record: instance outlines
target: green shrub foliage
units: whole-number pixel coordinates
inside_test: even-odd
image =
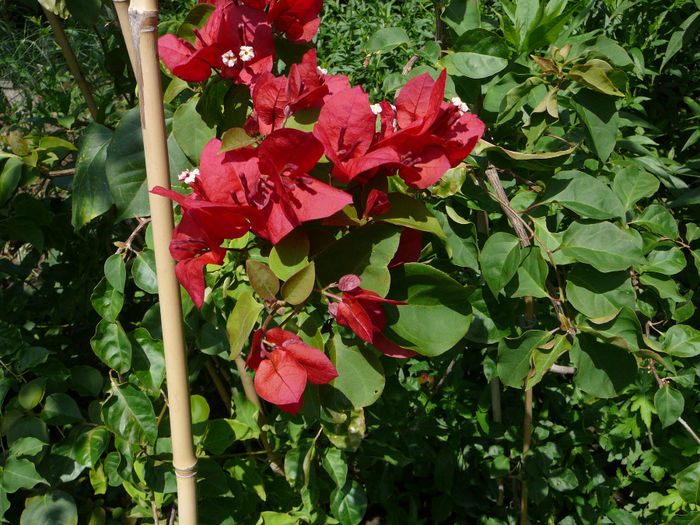
[[[698,2],[545,0],[336,2],[297,2],[293,16],[279,15],[295,3],[244,0],[223,15],[211,4],[162,6],[160,33],[168,143],[178,229],[191,242],[192,221],[209,224],[206,250],[178,258],[182,283],[201,524],[516,523],[524,511],[530,523],[695,523],[700,515],[699,321],[695,294],[700,287],[700,211],[697,41],[700,13]],[[62,66],[62,57],[36,3],[8,4],[0,66],[0,115],[0,522],[70,524],[166,523],[177,511],[175,477],[172,469],[165,368],[142,139],[134,78],[110,3],[97,0],[40,1],[61,17],[98,102],[101,122],[90,122],[85,103]],[[219,200],[197,188],[224,156],[262,166],[258,195],[234,187]],[[285,192],[264,185],[277,177],[299,193],[310,185],[325,198],[323,206],[306,194],[291,229],[259,212]],[[207,25],[234,12],[262,28],[234,49],[211,49]],[[474,130],[459,159],[425,113],[439,106],[442,118]],[[346,83],[302,100],[290,86],[313,57],[314,75]],[[357,154],[333,148],[333,122],[343,121]],[[194,46],[211,54],[209,73],[182,59]],[[437,95],[421,98],[407,124],[406,101],[417,85]],[[281,101],[282,118],[262,111],[271,92]],[[195,193],[219,207],[208,216],[193,204]],[[438,157],[446,158],[436,178],[423,170]],[[371,104],[370,126],[352,121]],[[247,397],[242,382],[253,384],[263,400]],[[398,138],[412,122],[419,141]],[[284,77],[286,90],[265,91]],[[286,154],[295,167],[275,163]]]

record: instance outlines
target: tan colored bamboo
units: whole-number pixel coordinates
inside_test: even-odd
[[[121,28],[130,28],[128,9],[129,9],[129,0],[113,0],[113,4],[117,15],[118,22]],[[123,32],[123,33],[123,34],[128,54],[134,75],[137,76],[136,67],[137,63],[134,50],[133,40],[129,31]]]
[[[98,121],[98,109],[85,78],[80,68],[76,57],[66,35],[61,22],[57,15],[46,9],[42,6],[43,11],[52,28],[55,39],[61,48],[65,59],[70,70],[85,100],[93,120]]]
[[[173,230],[172,204],[169,199],[149,193],[151,211],[165,357],[174,468],[177,480],[179,525],[195,525],[197,521],[196,490],[196,469],[197,461],[193,447],[188,377],[179,283],[174,274],[174,261],[168,252]],[[129,8],[129,16],[133,46],[138,68],[139,92],[148,184],[149,190],[155,186],[170,187],[169,164],[160,72],[157,50],[157,37],[158,5],[157,0],[133,0]]]

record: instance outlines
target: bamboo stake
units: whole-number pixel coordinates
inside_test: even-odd
[[[124,28],[130,28],[128,9],[129,11],[129,0],[113,0],[113,4],[117,15],[117,19],[122,31],[128,54],[134,75],[137,76],[136,67],[137,63],[134,50],[133,40],[129,32],[124,32]]]
[[[52,28],[55,39],[61,48],[65,59],[70,70],[85,100],[93,120],[99,123],[98,116],[98,109],[85,78],[80,68],[76,57],[64,31],[59,17],[42,6],[42,9]]]
[[[196,493],[196,469],[197,461],[193,447],[188,377],[179,284],[174,274],[174,262],[169,253],[169,244],[172,237],[173,225],[172,205],[169,199],[149,193],[152,220],[165,358],[173,455],[173,465],[177,479],[179,525],[196,525],[197,520]],[[135,70],[139,83],[139,92],[148,184],[149,189],[159,185],[166,188],[170,187],[169,165],[160,73],[157,50],[157,37],[158,5],[157,0],[133,0],[129,9],[129,15],[134,55],[138,66]]]

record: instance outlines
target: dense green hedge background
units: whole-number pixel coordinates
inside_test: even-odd
[[[196,442],[200,456],[202,523],[515,523],[520,517],[521,480],[527,482],[530,523],[697,523],[700,500],[700,445],[688,430],[699,431],[700,334],[696,292],[700,282],[698,46],[698,2],[537,0],[468,2],[326,0],[317,43],[319,64],[362,85],[374,101],[391,97],[412,75],[447,67],[449,96],[459,96],[487,125],[486,143],[444,182],[418,195],[432,208],[448,239],[431,238],[421,258],[466,286],[474,316],[468,336],[440,357],[382,361],[387,381],[381,399],[367,408],[315,419],[270,411],[268,432],[273,450],[284,458],[285,477],[273,475],[261,454],[255,410],[241,393],[235,366],[224,358],[211,307],[199,313],[186,304]],[[132,217],[131,201],[98,207],[76,183],[100,171],[119,174],[119,153],[108,149],[113,132],[129,138],[138,126],[133,80],[109,1],[67,0],[66,30],[97,100],[103,128],[89,127],[90,115],[36,2],[4,0],[1,8],[0,95],[0,440],[3,462],[0,484],[0,520],[21,523],[62,523],[153,523],[153,507],[162,521],[171,517],[175,482],[168,466],[167,413],[162,393],[163,368],[148,228]],[[124,371],[99,360],[100,345],[127,334],[138,356]],[[485,172],[495,167],[513,210],[521,217],[533,248],[522,248]],[[534,419],[530,452],[522,462],[524,387],[533,385]],[[193,2],[161,2],[162,32],[179,25]],[[119,433],[109,420],[124,408],[120,403],[136,407]],[[234,414],[218,393],[214,377],[222,377],[233,400]],[[578,368],[577,375],[546,373],[554,362]],[[494,418],[494,388],[500,395],[501,416]],[[125,267],[115,263],[114,252],[128,254]],[[168,101],[174,107],[192,92],[186,91]],[[527,312],[524,297],[533,297],[534,317]],[[122,278],[122,294],[109,291]]]

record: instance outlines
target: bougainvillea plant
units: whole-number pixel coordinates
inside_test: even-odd
[[[410,318],[412,305],[409,296],[386,298],[392,277],[388,269],[419,261],[423,242],[421,231],[441,235],[441,229],[425,204],[414,195],[438,182],[446,172],[466,159],[484,132],[484,124],[459,100],[445,101],[446,69],[434,79],[427,72],[408,81],[393,101],[371,101],[367,93],[343,75],[332,75],[318,65],[315,50],[306,48],[298,61],[285,66],[275,63],[275,45],[289,48],[310,41],[319,25],[320,1],[217,1],[201,29],[194,28],[194,43],[167,33],[159,41],[159,53],[170,72],[185,81],[210,84],[231,82],[248,87],[252,105],[243,124],[209,140],[201,153],[199,167],[182,173],[179,178],[190,190],[185,194],[159,187],[151,191],[180,203],[182,218],[175,230],[171,246],[177,277],[199,309],[217,285],[214,275],[209,289],[205,275],[217,266],[242,265],[247,256],[256,262],[246,265],[247,280],[267,310],[253,336],[246,365],[255,372],[254,386],[260,397],[293,414],[300,410],[307,381],[343,390],[342,368],[322,351],[332,331],[357,344],[368,344],[385,355],[403,359],[421,352],[422,341],[401,328],[401,307]],[[242,317],[241,308],[255,308],[237,303],[231,315]],[[437,300],[442,292],[436,289],[422,294]],[[313,321],[301,329],[301,315],[312,316]],[[243,327],[248,337],[258,318]],[[286,262],[301,253],[302,265]],[[236,282],[240,294],[248,283]],[[279,279],[285,281],[278,299]]]

